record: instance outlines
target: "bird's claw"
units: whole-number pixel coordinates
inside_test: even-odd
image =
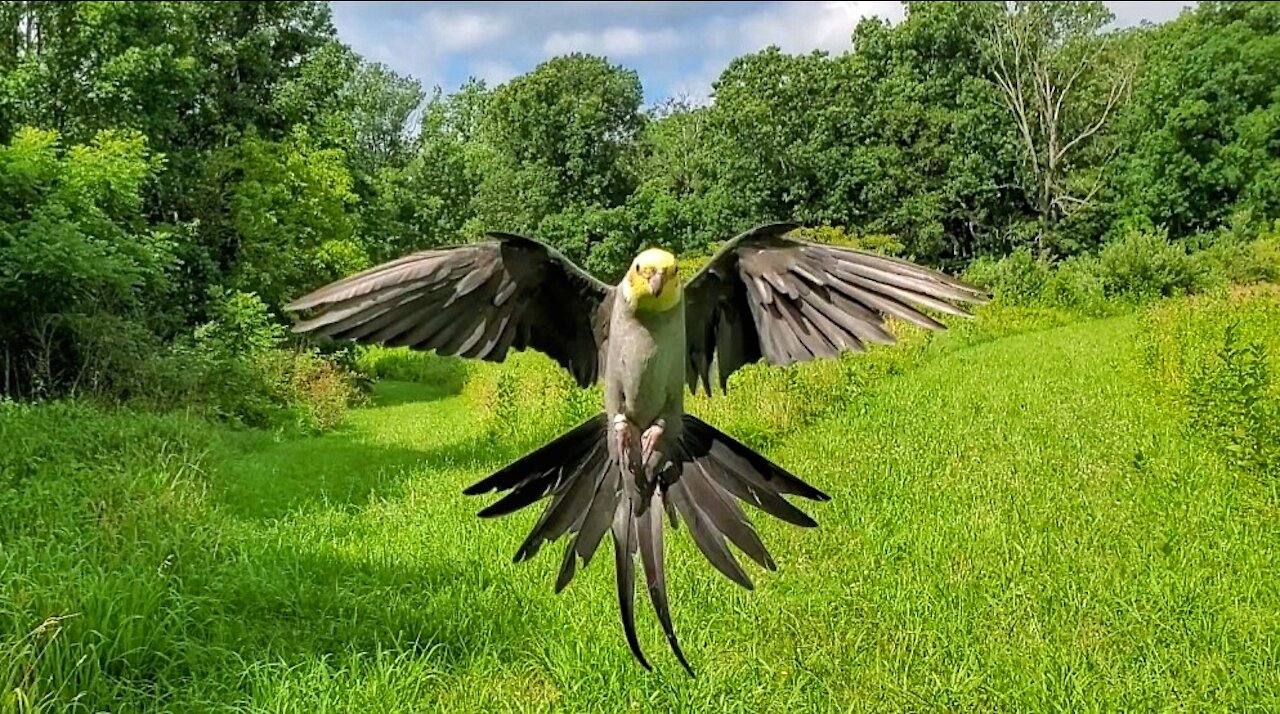
[[[641,463],[649,465],[653,456],[656,447],[664,431],[665,423],[663,419],[658,419],[648,428],[643,433],[641,439]]]
[[[613,428],[618,452],[621,463],[633,471],[636,467],[634,448],[635,436],[637,429],[621,413],[614,417]]]

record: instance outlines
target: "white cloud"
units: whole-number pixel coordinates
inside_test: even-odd
[[[671,51],[685,42],[679,33],[671,28],[649,31],[628,27],[609,27],[601,30],[556,31],[550,34],[543,43],[543,52],[548,56],[579,52],[597,54],[612,58],[636,57],[652,53]]]
[[[804,53],[814,50],[824,50],[835,54],[851,47],[852,34],[858,22],[865,17],[880,16],[894,23],[904,17],[904,8],[901,2],[799,2],[779,4],[740,19],[730,28],[729,45],[739,52],[752,52],[774,44],[787,53]]]
[[[499,60],[482,60],[472,64],[470,68],[471,74],[484,81],[488,87],[493,87],[505,82],[520,74],[519,70],[511,63]]]
[[[712,85],[719,77],[725,68],[727,62],[716,60],[703,62],[695,71],[687,73],[671,85],[667,93],[670,97],[683,99],[695,105],[702,106],[711,103]]]
[[[467,51],[488,47],[505,38],[512,28],[511,17],[452,10],[430,10],[422,15],[417,23],[420,34],[415,40],[426,45],[425,49],[436,54]]]
[[[1159,23],[1174,19],[1185,9],[1193,7],[1198,3],[1192,0],[1165,0],[1152,2],[1109,2],[1105,3],[1114,16],[1114,25],[1121,27],[1126,27],[1138,25],[1145,21]]]

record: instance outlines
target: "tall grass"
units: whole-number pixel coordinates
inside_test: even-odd
[[[458,395],[413,383],[380,383],[371,407],[356,409],[339,428],[308,439],[229,429],[193,418],[112,411],[70,403],[0,405],[0,711],[361,711],[619,710],[817,711],[1272,710],[1280,699],[1277,504],[1264,479],[1247,477],[1209,440],[1195,438],[1165,388],[1188,394],[1194,363],[1251,363],[1236,346],[1266,337],[1275,303],[1237,296],[1170,303],[1143,315],[1061,325],[1061,313],[998,306],[945,335],[903,333],[902,345],[807,369],[744,371],[725,398],[693,405],[833,496],[830,504],[810,505],[819,530],[793,528],[750,512],[781,571],[751,571],[757,589],[746,593],[711,570],[682,529],[668,537],[668,581],[678,632],[700,676],[690,680],[668,659],[657,624],[640,607],[640,636],[659,670],[645,674],[622,641],[609,559],[597,560],[563,593],[552,592],[557,548],[527,564],[510,562],[537,513],[483,522],[474,515],[485,503],[459,492],[597,404],[534,355],[481,369]],[[482,408],[504,391],[513,397],[511,421],[497,421]],[[1215,325],[1232,315],[1247,328],[1231,344]]]
[[[743,592],[712,571],[682,528],[668,538],[668,580],[677,630],[700,677],[690,681],[672,662],[647,607],[638,607],[640,636],[658,671],[647,674],[632,661],[618,625],[611,558],[597,559],[563,594],[552,593],[558,547],[526,564],[510,562],[537,513],[487,521],[474,515],[488,501],[463,497],[460,490],[600,407],[598,391],[578,389],[547,357],[526,352],[501,365],[475,365],[460,381],[447,359],[365,356],[422,383],[382,380],[370,403],[319,436],[238,429],[192,416],[150,414],[71,402],[0,406],[0,712],[107,711],[629,711],[647,707],[684,711],[1271,711],[1280,705],[1280,508],[1271,452],[1280,298],[1274,289],[1257,288],[1157,303],[1137,314],[1089,322],[1060,307],[995,304],[939,335],[895,325],[903,342],[837,361],[739,372],[725,396],[690,398],[690,407],[833,495],[831,503],[808,507],[821,527],[798,530],[748,510],[780,567],[777,573],[750,570],[757,589]]]
[[[109,707],[144,697],[164,697],[200,667],[211,617],[201,596],[183,592],[183,582],[203,571],[221,538],[209,520],[205,474],[208,424],[183,418],[108,412],[67,401],[44,405],[0,404],[0,525],[0,711],[58,710],[79,700],[83,706]]]
[[[1272,284],[1248,289],[1234,289],[1186,300],[1161,303],[1142,313],[1142,356],[1158,392],[1182,414],[1191,435],[1213,443],[1230,463],[1243,471],[1268,475],[1280,487],[1280,291],[1280,289]]]

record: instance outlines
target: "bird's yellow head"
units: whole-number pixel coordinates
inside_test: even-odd
[[[678,267],[674,256],[667,251],[657,248],[651,248],[642,252],[634,259],[624,282],[624,292],[628,300],[636,309],[651,312],[662,312],[670,309],[679,303],[682,293],[682,286],[678,277]]]

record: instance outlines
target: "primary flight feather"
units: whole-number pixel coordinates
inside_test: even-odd
[[[935,330],[945,326],[921,310],[968,316],[956,303],[983,303],[987,296],[970,285],[912,263],[859,250],[805,242],[787,236],[798,224],[778,223],[758,227],[730,239],[697,274],[682,283],[674,256],[657,248],[639,253],[617,286],[601,282],[541,241],[509,233],[488,233],[484,242],[417,252],[329,284],[289,304],[289,310],[311,313],[294,331],[365,343],[405,347],[489,361],[502,361],[510,350],[536,349],[553,358],[583,387],[604,381],[604,411],[465,490],[468,496],[500,491],[504,496],[480,512],[481,518],[509,514],[548,498],[544,511],[515,554],[517,562],[532,558],[545,543],[567,538],[554,590],[564,590],[579,567],[587,567],[607,532],[612,534],[619,605],[627,643],[641,665],[651,668],[639,645],[634,624],[635,555],[639,553],[651,603],[675,656],[691,676],[694,672],[678,643],[670,613],[663,558],[664,517],[687,526],[695,544],[717,571],[749,590],[753,585],[730,546],[770,571],[777,567],[739,504],[744,503],[799,527],[817,525],[784,496],[826,501],[828,496],[723,432],[684,411],[685,387],[724,390],[732,373],[753,362],[783,365],[864,350],[867,343],[893,343],[884,318],[893,317]]]

